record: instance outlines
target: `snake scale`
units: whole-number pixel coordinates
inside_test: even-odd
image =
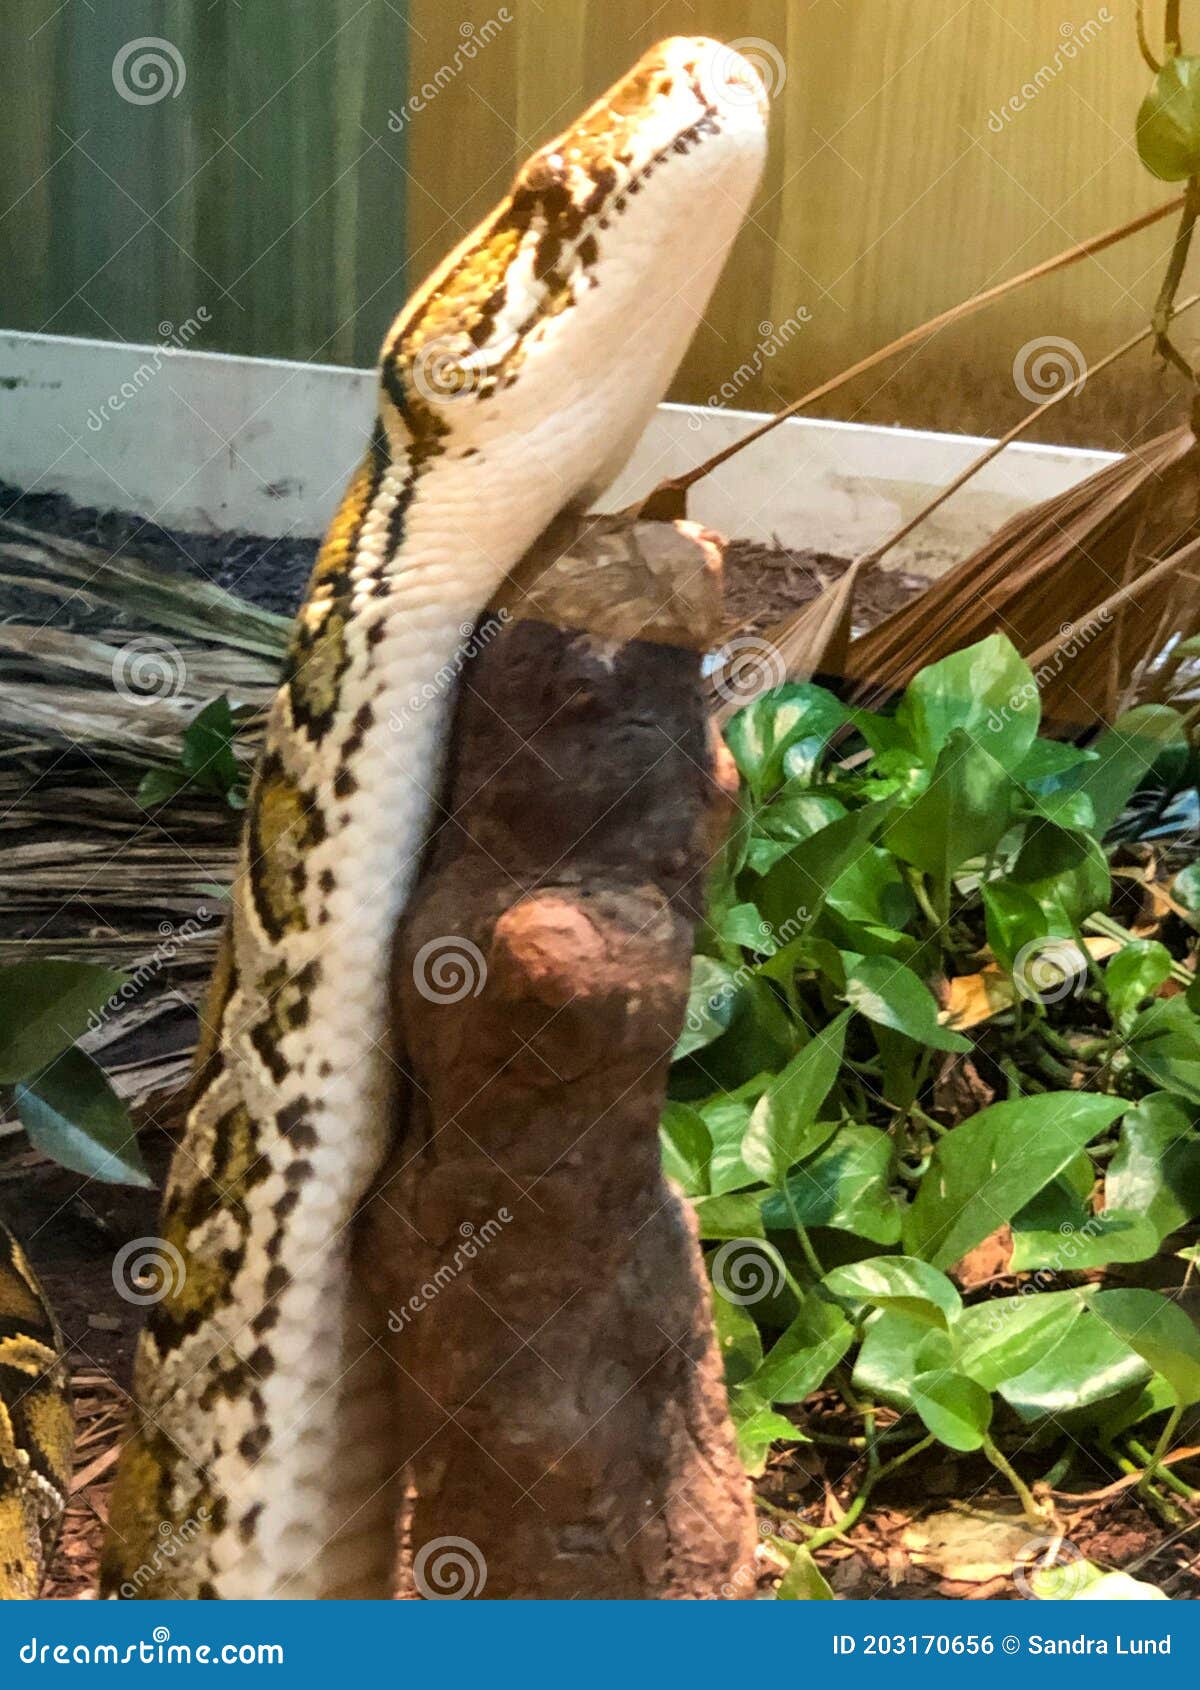
[[[388,1150],[393,1118],[386,979],[390,943],[431,830],[453,697],[429,682],[444,671],[499,583],[558,513],[588,504],[620,470],[675,373],[755,190],[765,154],[766,95],[755,69],[732,49],[702,38],[672,38],[653,49],[571,127],[527,160],[507,197],[436,270],[396,319],[382,347],[376,429],[320,552],[294,630],[251,793],[223,953],[205,1007],[190,1110],[163,1196],[160,1241],[175,1270],[138,1343],[133,1431],[120,1459],[101,1571],[102,1595],[213,1598],[382,1598],[392,1594],[397,1481],[391,1388],[351,1261],[352,1223]],[[0,1281],[0,1402],[12,1405],[0,1423],[0,1589],[36,1578],[35,1525],[49,1524],[66,1479],[53,1456],[64,1400],[51,1320],[17,1251]]]

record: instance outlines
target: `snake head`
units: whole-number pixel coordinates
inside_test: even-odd
[[[627,454],[664,393],[684,352],[757,185],[765,152],[768,95],[756,67],[734,49],[703,38],[672,38],[655,47],[567,130],[536,152],[519,170],[508,196],[437,270],[396,321],[382,351],[383,421],[396,446],[426,452],[495,455],[519,439],[570,500],[604,483]]]

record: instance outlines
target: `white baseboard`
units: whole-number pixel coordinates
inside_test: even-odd
[[[373,372],[195,351],[4,331],[0,333],[0,479],[28,490],[65,493],[78,503],[134,511],[172,527],[205,532],[236,529],[267,535],[320,535],[362,450],[373,415]],[[991,443],[978,438],[800,418],[790,420],[695,488],[691,514],[724,533],[754,540],[852,554],[878,543]],[[1110,453],[1019,443],[1011,446],[890,556],[890,564],[937,575],[1016,511],[1068,488],[1113,460]],[[664,404],[605,504],[616,509],[669,475],[680,473],[754,427],[760,414]]]

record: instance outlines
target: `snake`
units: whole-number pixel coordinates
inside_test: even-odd
[[[354,1221],[396,1139],[397,1070],[391,1043],[387,979],[390,947],[434,828],[462,646],[499,585],[556,516],[586,509],[623,468],[678,369],[760,180],[766,145],[767,93],[755,66],[731,45],[680,36],[658,44],[566,130],[531,154],[502,202],[443,261],[397,316],[381,347],[375,427],[318,555],[289,643],[250,794],[220,959],[204,1006],[186,1124],[164,1187],[157,1252],[161,1288],[137,1343],[131,1432],[120,1456],[101,1561],[102,1596],[231,1599],[389,1598],[395,1589],[397,1505],[403,1480],[388,1363],[354,1259]]]

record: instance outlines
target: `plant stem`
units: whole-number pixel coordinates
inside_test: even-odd
[[[813,1247],[807,1230],[801,1221],[790,1186],[786,1179],[782,1187],[793,1224],[806,1263],[818,1281],[824,1278],[825,1271]]]
[[[1176,1475],[1170,1467],[1158,1467],[1166,1450],[1157,1450],[1152,1454],[1138,1441],[1130,1435],[1127,1440],[1130,1449],[1137,1461],[1141,1463],[1148,1473],[1153,1472],[1158,1481],[1178,1495],[1189,1501],[1194,1501],[1197,1495],[1197,1491]]]
[[[835,1525],[815,1530],[804,1545],[810,1552],[825,1546],[850,1530],[860,1517],[875,1486],[937,1441],[930,1434],[898,1455],[868,1471],[862,1485],[841,1519]]]
[[[1049,1508],[1037,1502],[1031,1491],[992,1440],[985,1436],[982,1445],[983,1453],[992,1464],[1008,1481],[1017,1495],[1027,1520],[1036,1526],[1044,1526],[1052,1514]]]
[[[1152,1453],[1142,1484],[1148,1483],[1159,1476],[1159,1466],[1169,1450],[1183,1412],[1183,1402],[1178,1400],[1172,1409]]]
[[[1174,301],[1185,267],[1200,206],[1200,179],[1192,175],[1187,181],[1182,212],[1173,243],[1170,259],[1155,305],[1152,318],[1156,347],[1160,354],[1192,382],[1196,382],[1196,374],[1170,340],[1169,333],[1174,313]],[[1178,28],[1178,10],[1176,6],[1175,24]]]

